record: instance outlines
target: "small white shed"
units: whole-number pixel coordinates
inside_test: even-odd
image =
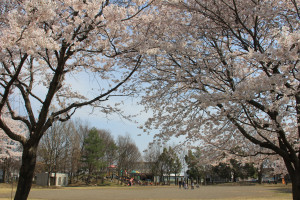
[[[40,173],[36,175],[36,184],[42,186],[47,186],[48,180],[49,179],[50,179],[50,185],[53,186],[67,186],[68,184],[68,174],[66,173],[51,173],[49,178],[48,174],[49,173]]]

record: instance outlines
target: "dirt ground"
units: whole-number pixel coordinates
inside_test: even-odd
[[[54,200],[155,200],[171,200],[180,199],[184,200],[191,199],[220,199],[227,200],[232,199],[236,200],[241,199],[252,199],[269,200],[292,199],[290,188],[282,186],[281,187],[275,186],[202,186],[193,190],[189,189],[189,190],[180,189],[174,186],[154,187],[156,186],[140,186],[138,187],[111,187],[75,188],[77,187],[71,188],[70,187],[58,189],[33,189],[30,194],[29,199],[39,200],[37,199]],[[0,194],[0,199],[10,199],[10,193]]]

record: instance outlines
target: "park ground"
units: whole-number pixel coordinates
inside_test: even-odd
[[[108,186],[96,187],[73,187],[51,188],[34,187],[31,191],[29,197],[30,200],[102,200],[175,200],[179,199],[184,200],[201,199],[228,200],[292,200],[291,185],[286,186],[281,184],[277,185],[267,184],[265,185],[249,185],[245,186],[231,185],[224,185],[202,186],[199,188],[185,190],[174,186],[149,186],[117,187]],[[13,195],[16,190],[10,185],[0,184],[0,200],[13,199]]]

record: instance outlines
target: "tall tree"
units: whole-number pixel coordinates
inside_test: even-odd
[[[213,167],[212,169],[213,173],[217,175],[221,178],[226,179],[227,181],[231,180],[231,173],[232,171],[230,167],[227,163],[219,163],[218,165]]]
[[[206,178],[204,175],[204,171],[203,167],[199,162],[200,158],[201,159],[200,155],[201,153],[199,148],[197,148],[196,151],[188,150],[188,154],[186,155],[185,156],[185,162],[187,163],[188,169],[187,173],[191,179],[198,180],[202,178]]]
[[[100,138],[103,142],[104,146],[104,156],[100,159],[102,159],[102,163],[104,163],[104,164],[100,170],[100,171],[102,175],[101,178],[103,184],[104,181],[104,175],[108,173],[109,167],[110,166],[116,163],[117,159],[117,147],[116,143],[113,138],[110,131],[106,130],[98,130],[98,133]]]
[[[155,111],[154,115],[146,125],[150,128],[161,128],[161,133],[157,135],[166,138],[173,136],[187,135],[188,140],[204,140],[224,149],[238,146],[246,149],[248,144],[252,143],[260,147],[253,155],[258,153],[277,154],[283,159],[292,181],[293,199],[300,200],[300,155],[299,151],[300,129],[300,109],[299,40],[300,36],[299,27],[300,16],[299,1],[291,0],[282,1],[276,0],[259,1],[255,0],[189,0],[185,1],[165,1],[157,2],[155,24],[160,24],[159,28],[149,29],[156,37],[147,44],[153,48],[148,54],[147,65],[153,68],[143,71],[142,78],[149,87],[145,91],[146,95],[142,103]]]
[[[147,6],[145,1],[130,1],[126,6],[114,4],[115,1],[103,0],[76,1],[70,0],[63,1],[57,0],[50,1],[28,0],[21,1],[12,0],[10,1],[1,1],[1,9],[0,52],[0,114],[4,114],[4,108],[8,109],[11,119],[22,122],[27,129],[28,135],[24,136],[20,135],[12,129],[12,126],[0,118],[0,128],[12,139],[21,143],[23,147],[22,164],[15,199],[22,200],[27,198],[31,188],[39,141],[47,129],[56,121],[66,121],[81,107],[89,105],[93,106],[101,112],[109,113],[120,110],[104,103],[113,96],[125,95],[122,87],[140,66],[141,57],[136,49],[145,38],[142,32],[136,31],[144,19],[142,10],[146,11]],[[54,105],[56,106],[55,112],[50,112],[49,108]],[[80,90],[79,86],[85,85],[84,89]],[[89,80],[95,80],[89,85]]]
[[[77,178],[76,180],[78,181],[82,167],[81,157],[83,153],[84,149],[83,144],[84,146],[84,141],[88,134],[90,129],[88,124],[87,123],[83,123],[81,120],[77,119],[74,122],[74,127],[75,131],[71,134],[71,146],[72,144],[71,151],[71,155],[70,153],[71,158],[70,159],[71,163],[71,167],[70,171],[71,175],[71,180],[72,182],[72,178]]]
[[[64,160],[63,159],[64,154],[64,150],[68,149],[66,141],[67,135],[64,129],[64,125],[61,124],[63,123],[56,122],[58,123],[54,123],[52,127],[46,131],[46,134],[42,137],[39,148],[38,153],[39,159],[45,164],[46,168],[45,170],[48,172],[48,184],[50,187],[50,174],[55,172],[55,173],[59,171],[60,161]]]
[[[159,142],[155,141],[154,143],[148,144],[148,148],[145,150],[144,151],[144,158],[143,156],[145,163],[146,161],[150,169],[151,173],[154,176],[159,176],[159,169],[157,164],[158,162],[159,157],[162,151],[162,144]],[[155,185],[157,180],[155,178]]]
[[[85,138],[83,147],[84,149],[82,157],[82,162],[85,163],[84,169],[88,172],[88,176],[86,182],[87,184],[90,183],[91,179],[93,175],[97,178],[98,175],[99,177],[99,172],[102,167],[107,165],[106,164],[103,159],[104,157],[105,145],[104,141],[100,137],[97,129],[93,128],[89,132],[88,136]]]
[[[255,169],[253,163],[244,163],[244,164],[235,159],[230,159],[230,166],[231,172],[233,176],[233,181],[236,182],[238,177],[242,179],[251,177],[252,178],[254,177],[255,173]]]
[[[117,142],[116,142],[118,150],[117,151],[117,165],[120,176],[121,175],[125,176],[125,172],[129,172],[132,170],[134,170],[136,163],[140,161],[142,159],[141,154],[138,148],[130,136],[131,135],[128,135],[124,136],[120,136],[117,138]]]
[[[103,140],[104,144],[104,154],[103,161],[107,163],[107,167],[113,164],[115,164],[117,157],[117,147],[116,143],[113,138],[110,131],[106,130],[98,130],[99,137]]]
[[[242,175],[242,168],[241,163],[234,159],[230,159],[231,170],[233,175],[233,181],[236,182],[238,177],[241,177]]]
[[[254,166],[254,163],[246,163],[244,164],[242,170],[243,168],[243,178],[254,178],[256,174],[256,170]]]
[[[175,175],[175,184],[176,182],[176,178],[177,174],[181,172],[182,166],[179,158],[176,151],[174,147],[169,146],[167,153],[167,173],[169,177],[169,185],[170,183],[170,177],[173,172]]]
[[[159,156],[157,162],[156,161],[157,170],[159,175],[160,181],[159,179],[160,183],[161,183],[165,181],[164,178],[164,176],[167,172],[168,168],[167,163],[168,165],[168,157],[167,148],[165,147],[162,152]]]
[[[174,162],[172,166],[172,173],[174,173],[175,177],[175,185],[179,184],[178,183],[177,180],[177,176],[182,170],[182,164],[178,156],[175,154],[175,158]]]
[[[155,167],[157,172],[160,177],[160,182],[166,181],[164,179],[165,174],[166,175],[168,176],[168,180],[170,183],[170,177],[171,173],[175,173],[175,181],[176,179],[176,174],[180,172],[182,168],[181,162],[180,161],[174,149],[175,148],[173,148],[169,146],[169,148],[164,147],[162,152],[158,157],[155,163],[156,166]]]

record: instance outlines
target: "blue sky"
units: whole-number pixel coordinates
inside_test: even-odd
[[[94,127],[98,129],[103,129],[107,130],[111,132],[115,139],[120,135],[124,135],[129,134],[136,144],[141,152],[141,153],[148,147],[148,143],[152,142],[153,138],[154,132],[149,135],[139,128],[138,127],[144,124],[148,117],[152,117],[150,113],[141,112],[144,108],[138,104],[139,99],[131,97],[112,97],[107,101],[103,102],[104,104],[108,104],[112,106],[123,101],[124,103],[120,105],[121,110],[124,111],[124,115],[138,115],[137,118],[131,118],[139,123],[135,123],[125,119],[122,119],[119,115],[115,114],[110,115],[106,115],[98,110],[100,109],[94,109],[93,113],[91,113],[92,109],[89,105],[77,110],[73,118],[79,118],[84,122],[88,122],[90,127]],[[98,89],[104,89],[108,87],[110,80],[104,80],[94,75],[92,75],[88,72],[79,72],[81,73],[67,76],[67,83],[69,83],[73,90],[77,91],[84,96],[89,97],[98,95],[100,91]],[[116,85],[113,82],[112,85]]]
[[[115,139],[120,135],[124,135],[129,134],[136,144],[141,152],[148,148],[148,143],[152,141],[153,139],[154,132],[149,135],[139,128],[138,127],[142,125],[146,121],[150,114],[144,112],[140,113],[142,110],[142,106],[141,106],[129,99],[127,99],[121,107],[125,114],[140,114],[132,120],[136,120],[138,123],[133,122],[122,118],[116,114],[109,115],[107,116],[100,112],[95,111],[91,114],[91,107],[86,107],[78,110],[74,117],[79,118],[83,121],[88,122],[90,127],[94,127],[98,129],[102,129],[109,130]],[[112,99],[112,105],[114,102]]]
[[[153,136],[158,130],[154,131],[149,135],[138,127],[144,124],[149,116],[150,118],[152,114],[148,113],[142,112],[143,108],[141,105],[138,105],[138,99],[129,97],[113,97],[108,101],[104,102],[104,104],[108,104],[112,106],[116,103],[120,103],[120,101],[124,101],[124,104],[120,105],[121,110],[123,110],[125,115],[139,115],[131,120],[139,122],[137,123],[121,118],[118,114],[106,115],[102,113],[97,109],[94,109],[94,112],[91,111],[93,110],[90,106],[86,106],[77,110],[72,119],[79,118],[83,123],[87,122],[91,128],[94,127],[98,129],[102,129],[110,131],[115,139],[120,135],[124,135],[129,134],[135,142],[139,149],[141,153],[148,148],[148,144],[153,141]],[[73,91],[76,91],[85,96],[92,98],[99,94],[99,88],[105,89],[107,87],[109,80],[102,80],[97,77],[93,76],[86,72],[81,72],[76,74],[70,75],[66,77],[66,81],[69,85],[70,89],[71,87]],[[37,85],[34,89],[36,93],[43,99],[46,92],[45,88],[41,85]],[[25,112],[24,106],[20,106],[20,103],[15,104],[18,108],[18,112],[22,113]],[[40,108],[40,104],[34,101],[33,105],[37,112]]]

